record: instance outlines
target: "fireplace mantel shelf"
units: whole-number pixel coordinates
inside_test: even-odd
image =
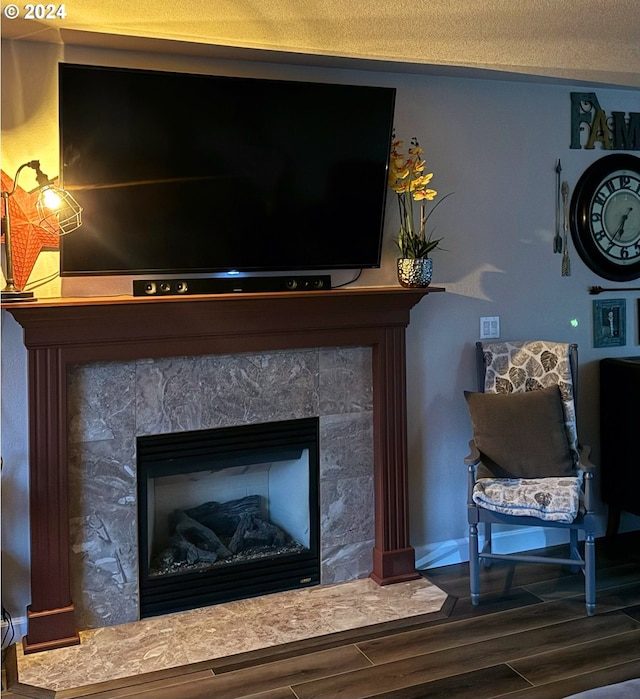
[[[287,299],[302,299],[343,296],[341,297],[400,295],[424,295],[430,293],[444,292],[445,288],[433,286],[408,288],[394,285],[384,286],[355,286],[312,291],[255,292],[249,293],[204,294],[143,296],[122,295],[114,296],[87,296],[45,297],[38,300],[18,303],[6,303],[1,306],[6,309],[80,306],[131,305],[146,305],[212,301],[218,303],[234,300]]]
[[[411,309],[428,293],[445,291],[439,287],[409,289],[394,287],[356,287],[323,291],[150,298],[140,297],[104,297],[47,299],[36,302],[2,305],[23,328],[28,358],[31,563],[31,604],[27,611],[28,631],[23,643],[27,653],[79,643],[70,588],[67,380],[67,371],[72,364],[96,362],[327,347],[370,346],[372,350],[375,508],[375,541],[371,578],[382,585],[416,578],[414,549],[409,545],[407,478],[405,333]]]
[[[120,296],[114,297],[79,297],[44,299],[37,302],[3,305],[24,328],[26,348],[84,346],[89,355],[83,361],[106,358],[123,359],[115,346],[128,346],[131,356],[147,351],[149,341],[154,343],[153,356],[170,356],[178,350],[175,346],[189,341],[189,354],[198,354],[200,344],[203,352],[253,351],[257,335],[262,349],[313,346],[314,334],[336,331],[358,333],[358,329],[408,324],[410,310],[425,294],[444,291],[441,287],[410,289],[391,287],[358,287],[323,291],[147,297]],[[86,346],[99,343],[92,353]],[[301,335],[311,333],[306,342]]]

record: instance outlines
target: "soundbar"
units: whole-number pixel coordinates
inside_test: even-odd
[[[210,294],[253,293],[296,291],[314,291],[331,289],[331,275],[326,275],[262,277],[207,278],[169,279],[149,279],[133,281],[133,296],[156,296]]]

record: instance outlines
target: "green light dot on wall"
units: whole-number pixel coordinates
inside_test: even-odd
[[[579,323],[578,319],[576,318],[574,318],[570,320],[570,322],[571,326],[575,328],[578,327]]]

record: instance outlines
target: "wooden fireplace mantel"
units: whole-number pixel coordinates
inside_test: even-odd
[[[68,514],[67,367],[77,363],[324,347],[371,346],[373,353],[373,386],[375,525],[372,578],[381,585],[416,578],[414,549],[409,545],[407,486],[405,335],[412,307],[426,294],[445,290],[441,288],[363,287],[322,291],[151,298],[135,297],[59,298],[2,306],[22,325],[28,356],[31,565],[31,603],[27,611],[28,631],[23,644],[27,653],[80,643],[70,591],[70,550]]]

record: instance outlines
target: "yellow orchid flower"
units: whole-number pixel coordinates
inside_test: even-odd
[[[430,212],[426,211],[425,202],[434,200],[438,191],[427,187],[433,178],[433,172],[425,173],[426,163],[423,157],[424,151],[415,137],[411,139],[409,148],[404,152],[402,140],[396,139],[394,134],[391,146],[388,182],[390,188],[397,194],[400,217],[400,231],[397,241],[402,257],[417,258],[429,257],[429,252],[438,247],[442,238],[433,238],[431,233],[427,234],[426,228],[429,217],[433,211],[448,195],[436,203]],[[414,201],[420,204],[414,205]]]
[[[406,182],[399,182],[394,185],[392,185],[392,189],[398,194],[404,194],[409,192],[410,183],[405,181]]]
[[[437,191],[430,189],[421,189],[414,192],[413,196],[414,200],[427,200],[432,201],[437,195]]]
[[[422,175],[418,178],[421,186],[425,186],[430,182],[432,178],[434,173],[432,172],[430,173],[426,173]]]
[[[415,191],[417,189],[424,189],[433,177],[433,173],[427,173],[427,174],[414,178],[411,183],[411,191]]]

